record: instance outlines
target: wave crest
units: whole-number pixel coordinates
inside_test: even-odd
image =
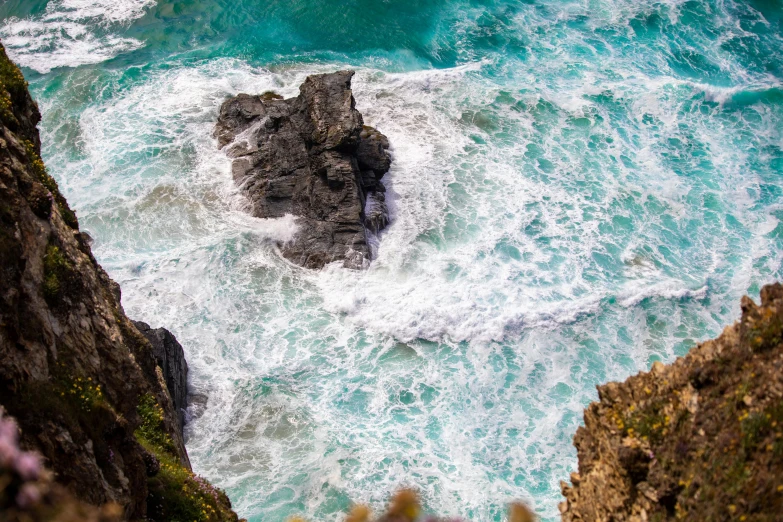
[[[8,18],[0,28],[0,34],[11,57],[19,64],[44,74],[58,67],[72,67],[103,62],[120,54],[138,49],[145,45],[142,41],[117,35],[113,32],[143,16],[149,6],[154,4],[156,0],[54,0],[48,4],[45,13],[39,18],[22,19],[15,17]]]

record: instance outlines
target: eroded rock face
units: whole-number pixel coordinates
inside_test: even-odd
[[[114,513],[124,520],[174,520],[168,513],[187,507],[190,513],[201,508],[183,488],[186,483],[194,492],[198,483],[192,475],[176,410],[151,345],[127,317],[121,305],[120,288],[98,264],[91,251],[89,237],[80,231],[78,221],[40,158],[40,140],[36,125],[41,117],[20,71],[10,62],[0,44],[0,404],[18,423],[20,448],[40,454],[46,467],[53,472],[56,484],[69,492],[61,500],[43,499],[44,508],[49,500],[67,505],[71,496],[94,506],[115,505]],[[215,520],[237,521],[224,494],[212,490],[203,497],[217,506]],[[166,456],[168,469],[177,469],[177,476],[161,472],[160,457]],[[85,521],[99,515],[83,515]]]
[[[342,261],[348,268],[363,268],[370,262],[371,253],[367,240],[368,229],[375,234],[389,224],[381,178],[390,170],[389,140],[377,130],[364,126],[361,114],[356,110],[351,88],[352,70],[335,73],[310,76],[301,87],[299,97],[286,100],[269,93],[259,96],[241,94],[225,102],[221,108],[215,133],[219,144],[234,161],[232,167],[234,180],[250,200],[252,215],[263,218],[273,218],[291,214],[298,216],[299,231],[291,242],[281,245],[281,251],[286,258],[307,268],[319,268],[334,261]]]
[[[560,505],[563,521],[623,521],[636,522],[674,520],[781,520],[783,497],[783,286],[777,283],[761,290],[761,307],[744,297],[741,322],[726,328],[720,337],[702,344],[668,367],[656,362],[650,372],[631,377],[625,383],[610,383],[598,388],[600,400],[585,410],[584,423],[575,436],[580,471],[571,475],[571,485],[561,483],[566,501]]]
[[[188,367],[183,348],[172,333],[164,328],[153,329],[146,323],[138,321],[132,321],[138,330],[146,337],[153,347],[153,353],[157,364],[161,369],[176,412],[178,416],[180,430],[184,427],[188,396],[187,385]]]

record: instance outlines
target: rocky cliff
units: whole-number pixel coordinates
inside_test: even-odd
[[[42,455],[46,467],[52,470],[56,483],[78,499],[94,506],[115,505],[124,520],[236,520],[226,496],[192,474],[183,442],[178,413],[152,345],[126,316],[121,306],[119,286],[110,279],[93,257],[86,236],[79,231],[78,221],[41,160],[39,135],[36,126],[40,119],[38,108],[30,97],[25,80],[0,45],[0,404],[17,420],[20,430],[19,447]]]
[[[762,289],[760,307],[747,297],[742,300],[742,317],[738,323],[725,329],[720,337],[700,345],[668,367],[657,362],[649,373],[639,374],[622,383],[612,383],[599,387],[599,400],[585,411],[585,424],[575,436],[580,472],[572,474],[571,485],[563,483],[564,502],[560,505],[563,521],[622,521],[637,522],[670,520],[717,521],[783,521],[783,286],[776,284]]]
[[[187,376],[189,371],[183,348],[171,332],[164,328],[153,329],[148,324],[138,321],[132,322],[151,344],[156,363],[161,370],[178,419],[178,424],[180,432],[184,427],[188,396],[187,389]]]
[[[252,214],[257,217],[272,218],[292,214],[298,217],[299,230],[292,242],[280,245],[283,256],[307,268],[319,268],[334,261],[342,261],[348,268],[363,268],[369,263],[371,252],[367,239],[368,231],[376,233],[388,225],[388,215],[381,178],[390,170],[389,141],[377,130],[363,125],[362,115],[356,110],[351,88],[352,71],[344,71],[336,73],[310,76],[301,87],[299,97],[286,100],[272,93],[255,96],[241,94],[223,103],[215,133],[219,144],[233,160],[233,178],[250,200]]]

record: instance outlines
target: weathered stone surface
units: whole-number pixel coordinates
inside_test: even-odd
[[[783,509],[783,321],[783,286],[776,284],[762,289],[760,307],[748,298],[743,298],[741,322],[725,329],[721,336],[698,346],[669,366],[656,362],[650,371],[630,378],[625,383],[611,383],[598,387],[599,401],[588,406],[584,416],[585,426],[578,429],[574,442],[578,450],[579,474],[572,474],[571,485],[561,483],[566,502],[560,505],[563,522],[604,520],[635,522],[673,520],[721,521],[726,520],[780,520]]]
[[[188,396],[187,385],[188,367],[183,348],[172,333],[164,328],[153,329],[146,323],[138,321],[133,321],[134,325],[147,339],[153,347],[153,353],[157,364],[162,370],[168,391],[171,396],[175,410],[178,414],[180,430],[184,427]]]
[[[181,486],[187,482],[195,488],[177,414],[151,345],[126,316],[121,305],[119,286],[111,280],[92,255],[89,237],[78,230],[78,221],[40,159],[40,141],[36,125],[41,118],[19,70],[10,62],[0,44],[0,403],[17,421],[21,432],[19,443],[23,449],[38,452],[57,483],[77,499],[95,506],[116,505],[123,520],[173,520],[156,514],[188,507],[192,513],[196,506]],[[225,495],[215,492],[216,520],[237,520]],[[178,468],[176,476],[163,473],[150,477],[160,466],[154,453],[167,456],[169,469]],[[153,496],[153,486],[166,492]],[[100,509],[83,520],[93,520]]]
[[[232,170],[235,181],[250,200],[252,214],[257,217],[272,218],[290,214],[298,216],[299,231],[291,242],[280,245],[283,256],[307,268],[319,268],[334,261],[342,261],[348,268],[363,268],[369,263],[371,255],[367,240],[367,230],[376,233],[389,224],[381,179],[390,169],[389,140],[377,130],[364,126],[361,114],[356,110],[351,88],[352,70],[335,73],[310,76],[301,87],[298,98],[284,100],[269,93],[259,96],[241,94],[223,103],[215,132],[219,144],[233,160]],[[372,202],[368,213],[368,200]]]

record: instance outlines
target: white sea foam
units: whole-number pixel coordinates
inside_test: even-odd
[[[125,24],[142,16],[149,7],[155,4],[157,0],[54,0],[49,2],[44,20],[63,19],[76,21],[81,20],[96,20],[104,24]]]
[[[727,138],[748,129],[732,118],[718,118],[727,107],[702,104],[704,89],[662,74],[654,78],[622,61],[582,76],[563,74],[578,59],[559,52],[550,56],[539,46],[531,50],[532,65],[511,62],[495,81],[487,70],[502,66],[493,56],[451,69],[394,74],[359,68],[353,86],[364,119],[390,137],[395,164],[385,180],[393,224],[381,234],[377,258],[366,272],[354,272],[335,266],[311,273],[284,262],[274,245],[296,233],[295,219],[257,220],[242,211],[246,202],[232,182],[228,160],[211,136],[219,104],[230,94],[273,90],[289,98],[308,74],[337,69],[336,65],[289,65],[268,71],[234,59],[165,66],[114,92],[111,80],[74,122],[63,116],[65,95],[43,99],[45,156],[87,230],[96,237],[96,255],[123,287],[124,305],[131,316],[172,329],[188,352],[192,391],[209,397],[188,428],[188,444],[195,469],[229,490],[240,513],[254,520],[278,520],[300,511],[312,519],[341,520],[334,506],[346,498],[379,506],[402,483],[420,486],[430,508],[482,522],[502,519],[503,501],[534,496],[544,517],[557,517],[558,483],[576,465],[570,439],[598,382],[625,377],[659,359],[671,360],[735,313],[725,306],[763,275],[778,272],[782,256],[768,237],[775,232],[777,206],[757,211],[762,182],[748,166],[748,151]],[[778,115],[761,113],[753,131],[757,146],[779,142]],[[62,90],[78,92],[93,79],[85,69],[68,77]],[[694,161],[708,163],[709,180],[685,175]],[[711,204],[732,218],[714,219]]]
[[[429,300],[418,313],[394,318],[387,311],[392,307],[410,307],[422,296],[406,266],[419,249],[437,253],[437,246],[416,245],[420,234],[440,225],[448,198],[447,188],[456,178],[443,158],[461,153],[472,143],[460,133],[461,115],[455,106],[437,109],[434,93],[466,80],[480,65],[449,71],[389,76],[361,70],[355,84],[360,106],[370,124],[380,125],[394,143],[395,169],[387,178],[395,223],[383,237],[378,267],[393,275],[386,283],[410,295],[383,303],[360,290],[364,280],[378,286],[379,278],[332,267],[320,274],[307,273],[282,261],[264,238],[286,239],[294,228],[292,219],[267,224],[244,214],[224,156],[216,152],[210,134],[218,105],[227,94],[273,90],[292,96],[306,74],[327,69],[296,69],[273,73],[222,60],[193,69],[175,69],[84,111],[79,122],[80,158],[52,154],[50,163],[80,174],[63,180],[63,187],[82,214],[82,225],[97,237],[96,252],[123,285],[125,306],[133,316],[171,327],[188,348],[195,391],[208,393],[209,403],[203,416],[193,421],[189,444],[196,468],[227,487],[269,491],[259,480],[272,475],[283,491],[315,511],[336,488],[356,499],[379,503],[401,482],[424,483],[430,501],[444,510],[455,504],[478,510],[485,503],[470,484],[480,481],[486,468],[470,456],[480,445],[463,428],[467,418],[484,419],[500,410],[486,408],[489,400],[501,407],[488,357],[495,349],[469,351],[458,374],[448,374],[437,360],[450,354],[398,346],[384,334],[391,328],[403,339],[405,330],[430,319],[427,309],[444,305],[453,324],[444,326],[432,337],[459,336],[459,322],[471,314],[470,306]],[[442,397],[404,426],[391,423],[399,407],[398,394],[409,392],[425,401],[430,387]],[[546,413],[535,421],[518,411],[508,413],[508,429],[532,430],[532,434],[554,429],[563,416]],[[398,460],[383,468],[390,449],[379,440],[419,440],[411,450],[412,462],[403,466]],[[365,315],[369,309],[387,318],[388,325],[376,329],[368,324],[369,339],[339,315]],[[333,409],[352,397],[366,397],[359,408],[376,419],[377,427],[368,426],[361,413]],[[482,482],[485,493],[507,499],[520,493],[502,482]],[[486,396],[460,413],[450,413],[450,402],[478,393]],[[237,505],[245,513],[258,513],[259,492],[240,496]],[[549,461],[552,449],[531,450],[529,464]],[[412,365],[388,364],[378,360],[396,352]],[[57,142],[56,135],[66,129],[47,127],[45,142]],[[505,451],[487,442],[488,458],[499,458]],[[326,384],[330,374],[343,374],[344,386]],[[430,441],[424,435],[435,421],[441,433]],[[264,396],[258,397],[259,375],[270,382]],[[465,338],[482,331],[479,324],[464,329]],[[414,92],[420,97],[411,107],[402,102]],[[434,289],[443,296],[445,283],[439,275]],[[481,369],[479,377],[471,376],[467,365]],[[488,304],[476,322],[492,313]],[[344,286],[335,292],[328,287],[341,281]],[[265,496],[264,513],[274,510]],[[45,114],[57,110],[44,102]],[[378,379],[359,383],[366,374]],[[217,447],[221,458],[208,458]],[[454,252],[450,259],[471,254]],[[304,375],[293,381],[287,373]],[[356,456],[356,444],[365,449]]]
[[[143,16],[147,8],[155,4],[156,0],[53,0],[48,3],[45,13],[39,17],[31,19],[8,18],[0,27],[0,36],[10,55],[17,63],[44,74],[58,67],[77,67],[81,65],[97,63],[110,59],[121,53],[132,51],[143,46],[143,42],[133,38],[122,37],[114,32],[126,26],[134,20]]]

